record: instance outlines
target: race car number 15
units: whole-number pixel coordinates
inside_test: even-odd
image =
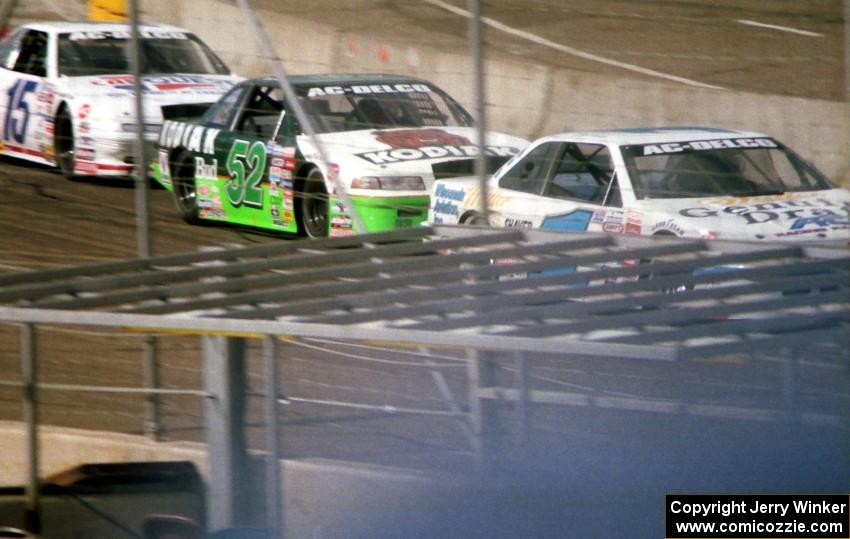
[[[27,94],[35,91],[37,84],[34,80],[19,79],[8,89],[7,115],[4,124],[3,136],[4,140],[13,140],[19,143],[23,144],[26,133],[26,129],[29,117],[29,109],[25,99]],[[15,112],[20,110],[20,115],[16,117]]]
[[[226,189],[230,202],[234,208],[243,205],[259,208],[263,207],[263,194],[261,186],[267,158],[265,145],[261,142],[250,143],[244,140],[235,140],[232,146],[226,164],[227,169],[230,179]]]

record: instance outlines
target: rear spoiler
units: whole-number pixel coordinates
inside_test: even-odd
[[[161,107],[162,116],[164,120],[170,120],[181,121],[194,120],[201,117],[214,103],[186,103],[182,104],[166,105]]]
[[[465,176],[471,176],[475,174],[475,163],[478,158],[474,158],[446,161],[432,164],[432,169],[435,180]],[[510,159],[510,157],[496,156],[485,156],[486,166],[486,174],[491,175],[506,162]]]

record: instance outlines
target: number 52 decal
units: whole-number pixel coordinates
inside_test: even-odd
[[[258,141],[252,144],[248,141],[238,139],[234,141],[227,159],[226,166],[230,179],[226,189],[228,197],[232,206],[237,207],[243,205],[259,208],[263,208],[263,194],[261,186],[267,158],[265,144]]]
[[[37,82],[32,80],[19,79],[8,89],[7,113],[4,124],[3,137],[6,140],[13,140],[22,144],[24,143],[29,116],[29,110],[28,105],[25,100],[26,95],[34,91],[37,86]],[[14,111],[21,111],[21,115],[17,118]]]

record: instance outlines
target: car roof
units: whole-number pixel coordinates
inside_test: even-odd
[[[116,22],[95,22],[81,21],[77,22],[61,21],[43,21],[41,22],[33,22],[21,25],[20,28],[27,28],[52,33],[78,32],[91,31],[129,31],[130,25],[126,23]],[[146,23],[139,25],[140,30],[148,30],[152,29],[190,33],[187,29],[175,26],[158,24],[152,24]]]
[[[293,85],[322,85],[359,83],[366,84],[376,84],[392,82],[398,82],[417,83],[433,85],[429,81],[419,78],[402,75],[375,73],[345,73],[341,74],[319,74],[293,75],[288,77],[290,81]],[[276,78],[267,76],[251,79],[243,82],[248,83],[276,84]]]
[[[711,127],[695,126],[673,126],[665,127],[628,128],[577,132],[568,132],[545,137],[547,140],[558,141],[569,141],[616,145],[647,144],[696,140],[708,140],[721,138],[742,137],[764,137],[768,135],[756,132]]]

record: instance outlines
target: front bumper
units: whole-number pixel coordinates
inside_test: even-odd
[[[367,232],[378,232],[402,228],[418,227],[427,217],[430,198],[427,194],[415,196],[389,197],[376,197],[352,196],[351,201]],[[331,197],[329,212],[329,236],[344,236],[354,234],[353,217],[339,197]]]

